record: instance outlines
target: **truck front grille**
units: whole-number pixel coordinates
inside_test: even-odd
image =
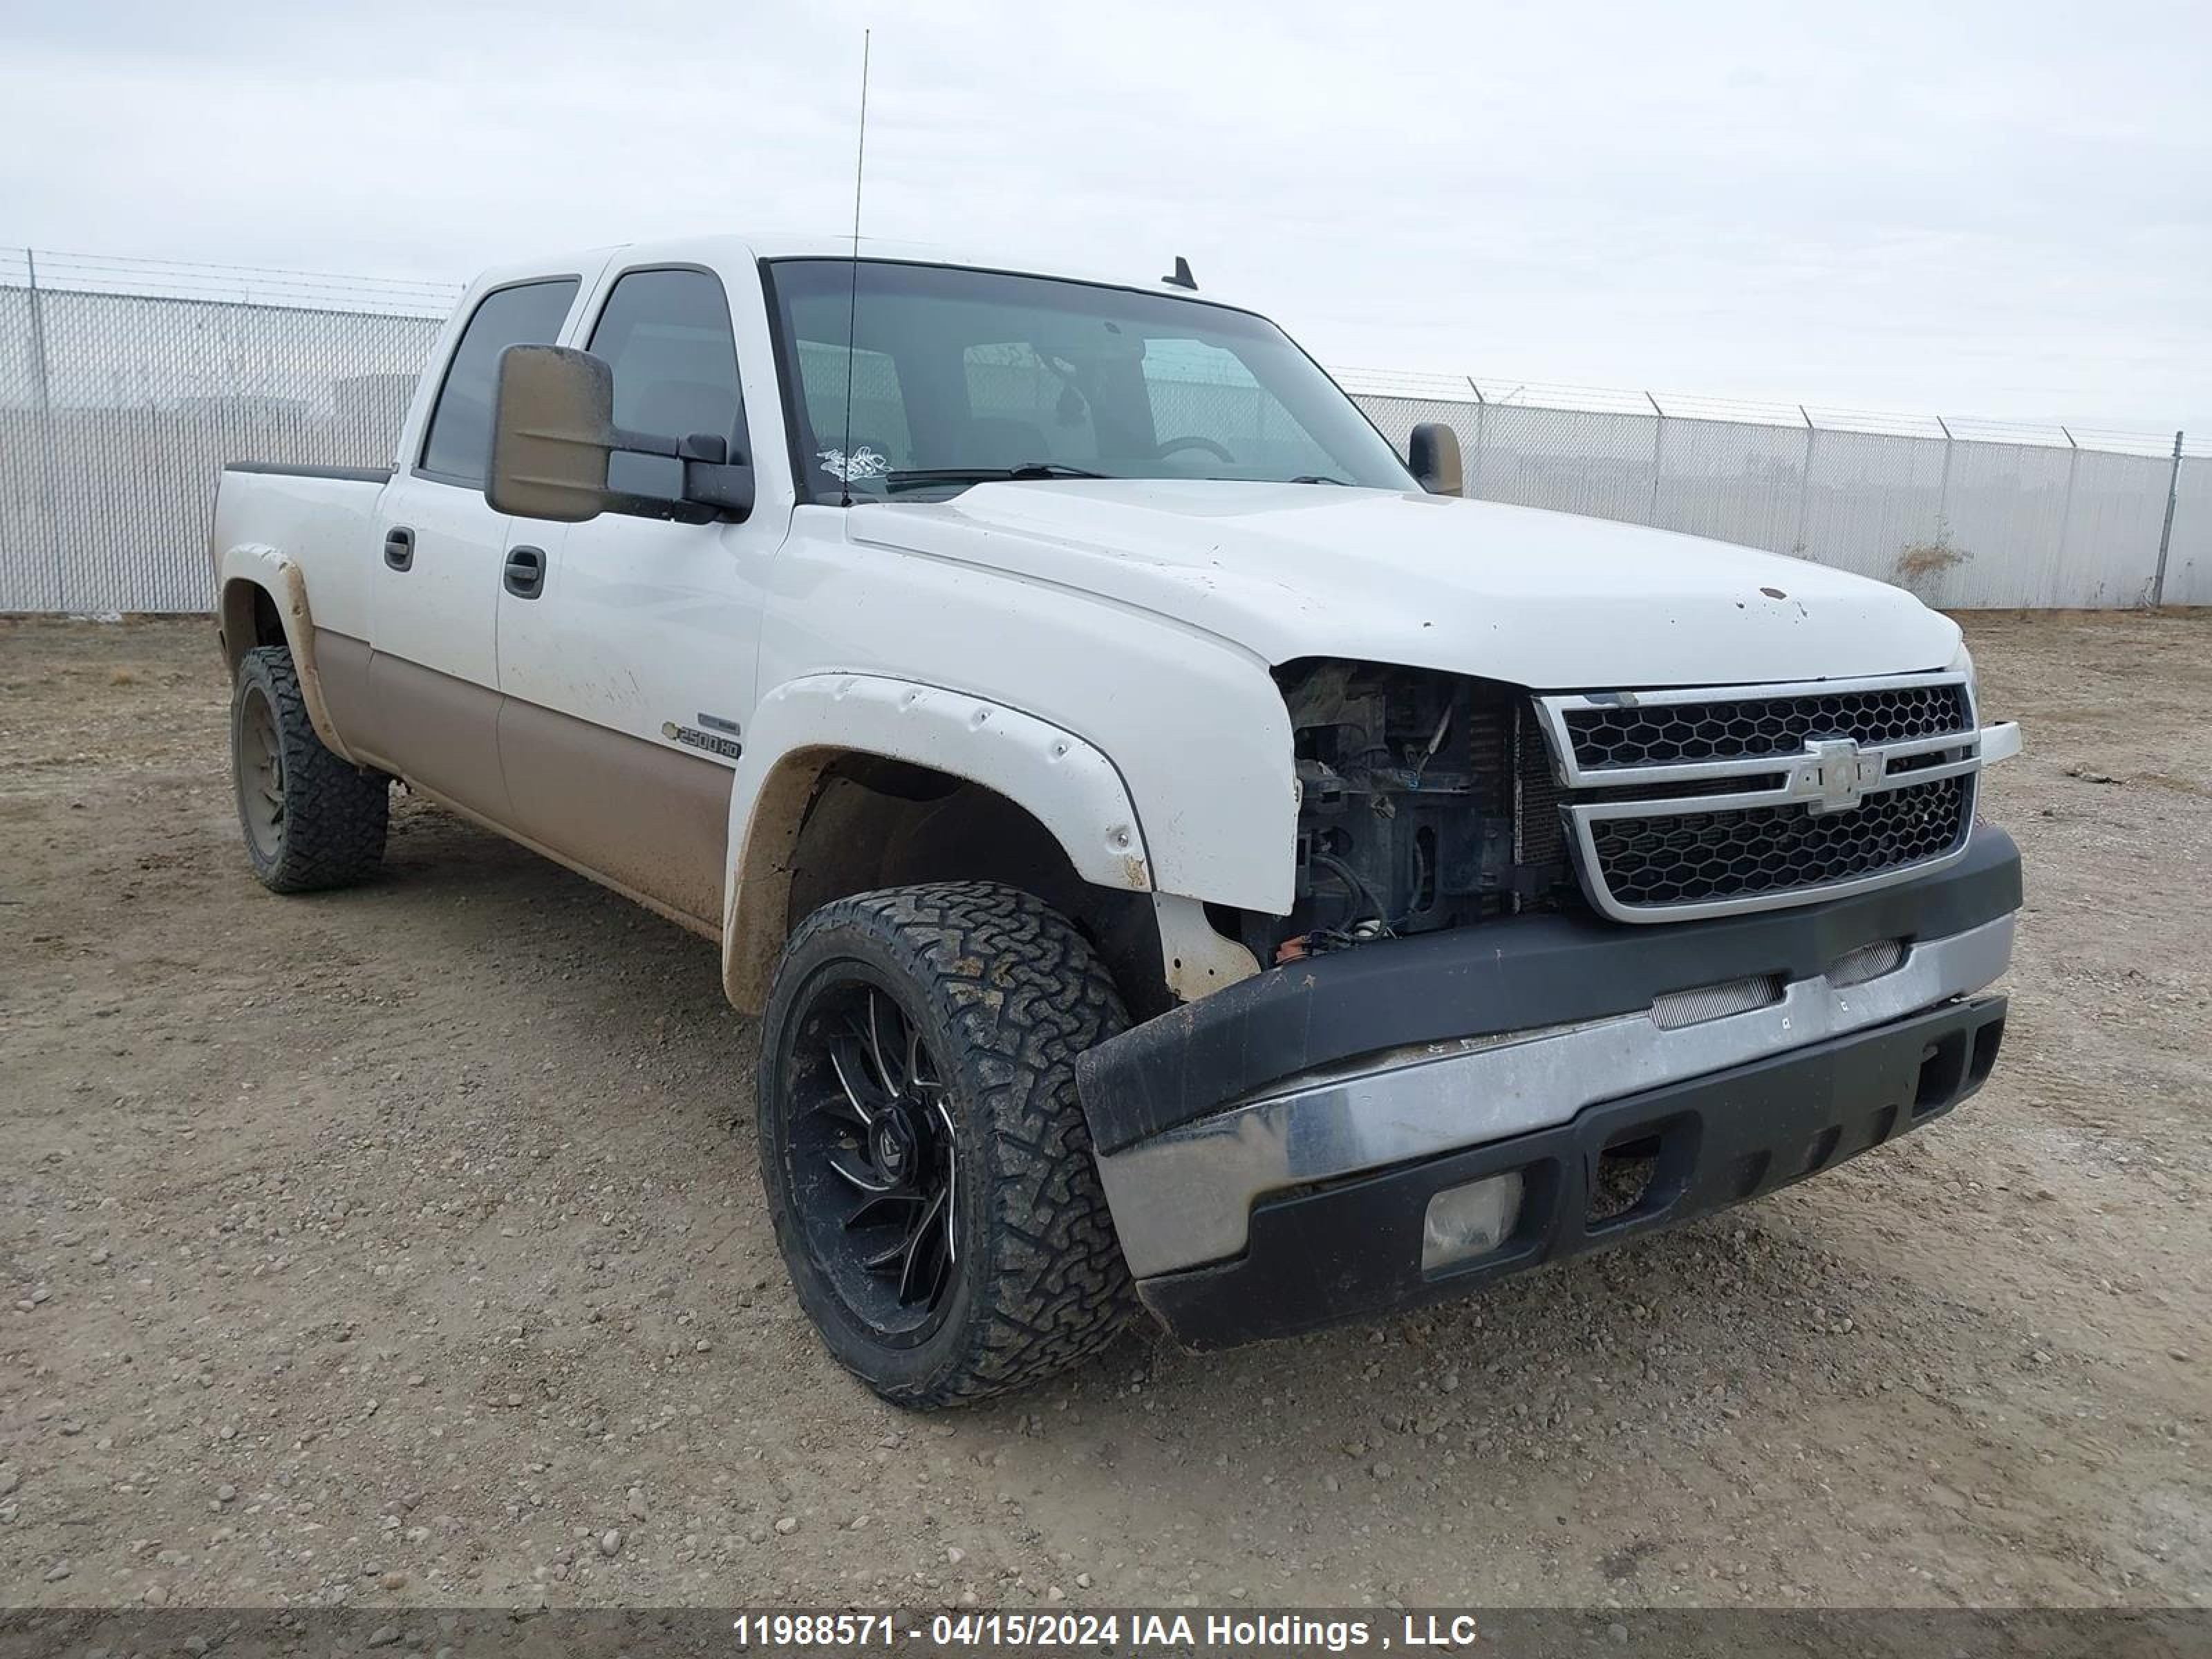
[[[1559,820],[1584,893],[1599,912],[1630,922],[1678,920],[1817,901],[1927,873],[1962,855],[1971,833],[1981,752],[1971,690],[1960,674],[1931,674],[1852,682],[1535,697],[1533,704],[1560,794]]]
[[[1782,805],[1591,821],[1597,872],[1615,902],[1627,907],[1659,908],[1815,890],[1874,874],[1912,869],[1960,848],[1971,824],[1972,779],[1954,776],[1869,795],[1856,811],[1815,815],[1808,807]]]
[[[1812,738],[1849,738],[1867,747],[1972,729],[1963,682],[1901,685],[1806,696],[1730,697],[1675,703],[1628,702],[1570,708],[1564,716],[1578,766],[1589,769],[1797,754]]]

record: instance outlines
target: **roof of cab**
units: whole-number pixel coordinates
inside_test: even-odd
[[[568,251],[518,262],[506,262],[483,273],[474,286],[484,288],[557,271],[596,270],[611,261],[626,264],[640,259],[696,259],[713,255],[745,258],[851,258],[855,242],[849,234],[764,233],[755,234],[694,235]],[[858,248],[861,258],[982,270],[1057,278],[1144,291],[1162,291],[1181,297],[1219,300],[1222,296],[1208,292],[1195,293],[1142,273],[1085,270],[1004,251],[982,252],[938,244],[860,237]],[[1172,253],[1158,263],[1172,269]]]

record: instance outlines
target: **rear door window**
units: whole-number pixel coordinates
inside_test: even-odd
[[[511,344],[556,343],[580,284],[576,277],[566,277],[515,284],[492,291],[480,301],[456,346],[430,416],[419,471],[444,482],[481,489],[486,477],[498,362],[501,353]]]

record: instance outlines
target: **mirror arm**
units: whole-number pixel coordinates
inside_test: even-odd
[[[750,464],[741,461],[721,463],[687,458],[684,471],[684,495],[685,501],[711,507],[732,520],[741,521],[750,515],[755,501],[754,472]]]
[[[676,440],[652,434],[617,428],[609,428],[607,434],[610,451],[672,458],[681,458],[685,453],[684,446]]]
[[[619,428],[609,423],[600,428],[596,445],[610,453],[631,453],[676,460],[682,466],[682,495],[675,500],[609,489],[602,491],[597,510],[651,517],[702,520],[717,517],[740,522],[749,516],[756,501],[753,468],[742,454],[732,454],[727,439],[713,434],[693,434],[680,440],[656,434]]]
[[[693,434],[674,447],[684,467],[684,495],[685,501],[713,507],[726,516],[740,522],[750,514],[754,502],[753,470],[742,454],[733,454],[726,439],[714,434]]]
[[[611,451],[674,459],[683,463],[682,501],[672,502],[645,497],[611,499],[610,510],[665,516],[669,507],[684,505],[712,508],[714,515],[740,522],[749,516],[756,501],[753,469],[742,455],[732,455],[726,440],[716,434],[695,434],[680,440],[622,428],[610,429]]]

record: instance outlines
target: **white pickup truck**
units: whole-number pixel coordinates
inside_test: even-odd
[[[835,1358],[893,1401],[931,1407],[1027,1382],[1097,1351],[1139,1304],[1198,1348],[1288,1333],[1470,1289],[1501,1274],[1667,1227],[1827,1169],[1942,1115],[1988,1077],[1999,1045],[2021,870],[2010,840],[1975,819],[1980,769],[2018,747],[2016,727],[1983,725],[1959,629],[1903,592],[1813,564],[1656,531],[1460,499],[1451,431],[1416,428],[1408,463],[1273,323],[1164,281],[1078,280],[921,252],[715,237],[532,260],[479,279],[447,325],[387,470],[235,465],[222,477],[212,536],[241,818],[253,872],[279,893],[358,882],[377,868],[392,780],[629,896],[718,945],[728,998],[762,1019],[757,1102],[763,1182],[796,1293]]]

